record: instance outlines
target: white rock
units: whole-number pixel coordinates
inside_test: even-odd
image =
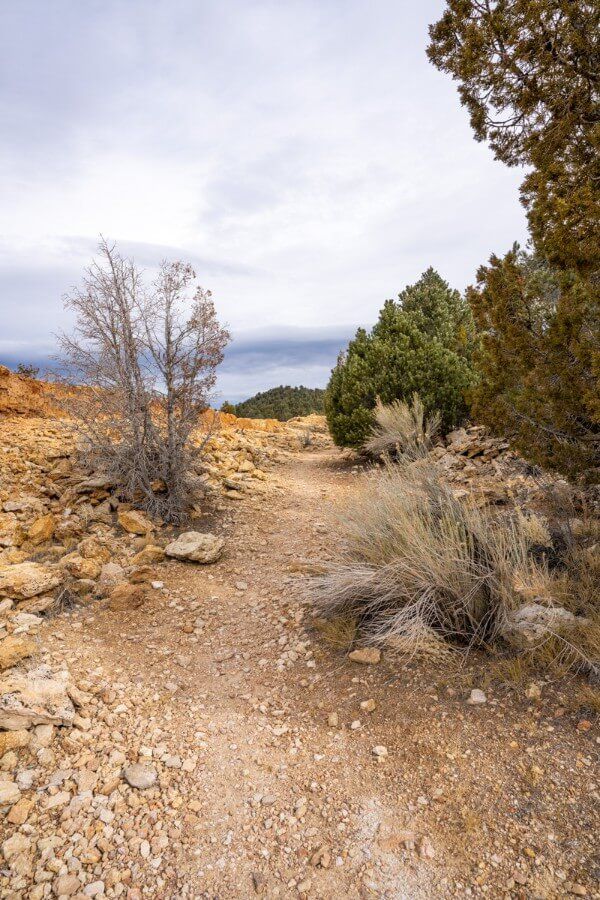
[[[561,626],[572,626],[578,623],[583,624],[587,621],[582,617],[578,617],[563,607],[546,606],[535,602],[523,606],[516,610],[510,618],[505,629],[506,634],[518,634],[529,640],[534,640]]]
[[[146,789],[152,786],[156,781],[157,777],[157,773],[155,768],[151,766],[139,763],[135,763],[125,767],[123,771],[123,775],[126,781],[133,787],[140,789]]]
[[[165,549],[166,555],[181,560],[187,560],[204,564],[212,563],[218,560],[222,554],[224,547],[224,540],[211,533],[203,533],[191,531],[182,533],[175,541],[167,545]]]
[[[20,799],[21,793],[17,784],[11,781],[5,780],[0,780],[0,806],[15,804]]]
[[[2,843],[2,853],[5,859],[8,860],[15,855],[26,852],[31,848],[31,840],[23,834],[17,832],[5,841]]]
[[[469,698],[466,702],[470,705],[481,705],[486,703],[487,699],[486,695],[482,690],[478,689],[473,689],[470,694]]]
[[[96,881],[89,884],[85,887],[83,892],[86,896],[95,897],[99,896],[104,895],[105,890],[105,886],[103,881]]]
[[[9,730],[27,729],[32,725],[52,724],[69,726],[73,724],[75,708],[68,694],[69,674],[65,671],[53,672],[48,666],[43,665],[27,673],[14,672],[0,680],[0,727]]]

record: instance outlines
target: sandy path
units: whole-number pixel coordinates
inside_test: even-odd
[[[227,505],[230,513],[223,523],[228,555],[211,568],[174,563],[156,569],[164,584],[142,608],[119,614],[98,606],[74,612],[47,625],[42,639],[54,662],[65,661],[80,679],[103,683],[102,702],[86,743],[93,758],[120,751],[130,760],[150,759],[159,771],[159,787],[139,793],[121,784],[107,800],[114,817],[98,860],[84,871],[104,883],[107,896],[179,898],[316,897],[328,898],[537,897],[566,896],[570,882],[583,882],[594,897],[593,834],[596,822],[592,735],[580,733],[568,714],[555,718],[556,697],[541,708],[499,697],[480,709],[465,706],[465,683],[413,666],[403,668],[391,660],[372,667],[355,665],[323,643],[305,624],[298,560],[327,555],[330,537],[324,524],[333,498],[352,481],[333,450],[300,455],[279,469],[265,496]],[[58,768],[104,765],[77,753],[62,734],[54,759]],[[70,829],[63,815],[56,827],[81,834],[81,814]],[[382,743],[390,751],[382,762],[371,751]],[[361,710],[360,701],[375,699],[375,712]]]

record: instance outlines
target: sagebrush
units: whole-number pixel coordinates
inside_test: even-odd
[[[575,619],[550,615],[541,639],[531,644],[513,629],[515,612],[533,602],[552,613],[562,602],[566,588],[560,590],[560,579],[573,587],[574,569],[568,577],[562,570],[559,580],[549,572],[545,559],[532,552],[538,541],[548,539],[542,523],[522,515],[479,508],[470,500],[456,497],[433,462],[426,457],[408,465],[389,464],[369,474],[340,510],[338,524],[343,550],[339,559],[329,564],[325,573],[314,578],[311,588],[319,615],[329,620],[353,621],[362,641],[406,654],[423,653],[444,656],[454,651],[503,645],[521,653],[545,645],[571,666],[597,670],[600,629],[591,599],[576,606]]]

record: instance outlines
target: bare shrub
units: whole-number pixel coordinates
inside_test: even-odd
[[[363,444],[363,449],[372,456],[390,455],[407,459],[416,459],[426,454],[431,447],[432,441],[439,431],[441,418],[437,412],[426,418],[423,404],[415,392],[410,404],[399,399],[389,404],[384,404],[377,398],[374,414],[375,421],[370,438]]]
[[[331,564],[326,574],[314,580],[318,611],[323,616],[355,619],[363,636],[368,642],[395,648],[403,652],[447,653],[451,647],[483,646],[500,636],[506,628],[509,612],[521,604],[519,592],[526,585],[544,585],[546,573],[528,557],[529,540],[515,518],[494,519],[470,503],[457,499],[430,462],[423,460],[406,467],[388,464],[383,471],[371,474],[341,512],[340,525],[345,548],[342,560]]]
[[[61,335],[62,365],[69,383],[81,387],[64,395],[80,436],[86,462],[95,470],[105,473],[115,482],[124,498],[174,524],[183,521],[193,497],[193,457],[202,447],[192,446],[192,432],[199,426],[201,414],[206,410],[229,333],[218,322],[210,293],[198,286],[193,290],[195,275],[192,267],[181,262],[163,262],[155,282],[147,287],[136,265],[102,240],[99,247],[101,259],[87,268],[82,287],[73,291],[64,302],[77,314],[73,335]]]

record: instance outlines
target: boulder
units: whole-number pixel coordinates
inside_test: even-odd
[[[150,565],[164,561],[165,554],[165,550],[160,546],[149,544],[133,556],[131,563],[134,565]]]
[[[75,715],[75,709],[68,693],[69,674],[65,671],[53,672],[48,666],[43,665],[27,673],[12,672],[0,679],[0,728],[11,731],[23,730],[38,724],[72,725]]]
[[[102,564],[109,562],[111,557],[110,552],[107,547],[103,546],[95,537],[89,537],[80,541],[77,547],[78,554],[85,559],[94,560]]]
[[[123,510],[119,512],[117,517],[119,525],[126,531],[133,534],[144,535],[154,530],[154,525],[149,519],[140,512],[136,510]]]
[[[211,533],[203,533],[191,531],[182,533],[175,541],[167,545],[165,549],[166,555],[180,560],[187,560],[203,564],[215,563],[221,556],[224,548],[224,540]]]
[[[60,561],[60,566],[65,569],[74,577],[80,579],[89,579],[94,580],[99,577],[101,570],[101,564],[95,559],[82,557],[79,553],[71,553],[64,557]]]
[[[27,537],[30,542],[36,546],[52,539],[54,535],[56,525],[54,516],[51,514],[47,514],[36,519],[27,532]]]
[[[32,655],[36,649],[36,645],[31,641],[17,635],[8,635],[0,644],[0,671],[10,668],[14,666],[23,659]]]
[[[23,562],[16,564],[0,567],[0,594],[16,599],[27,599],[49,591],[61,584],[63,580],[62,574],[55,569],[33,562]]]

